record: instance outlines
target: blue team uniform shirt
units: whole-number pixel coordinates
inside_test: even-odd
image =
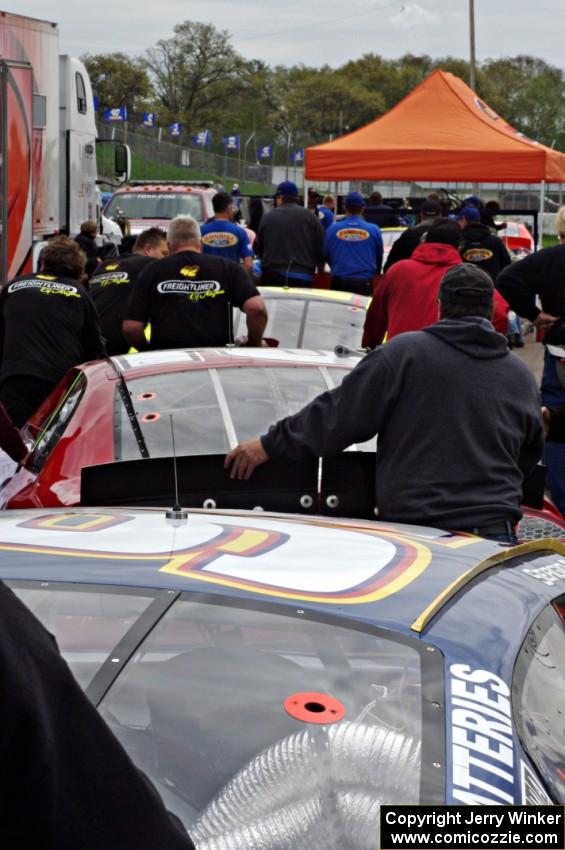
[[[332,224],[326,231],[324,242],[324,255],[330,266],[332,276],[351,279],[368,280],[381,271],[383,252],[383,242],[379,226],[366,222],[360,216],[350,216]]]
[[[333,211],[328,208],[324,206],[320,206],[317,210],[317,214],[320,221],[325,231],[333,224],[334,220],[334,215]]]
[[[233,222],[222,220],[214,220],[201,226],[202,245],[203,253],[215,255],[238,262],[248,257],[254,257],[247,235],[244,230]]]

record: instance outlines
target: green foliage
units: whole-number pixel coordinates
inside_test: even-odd
[[[119,53],[85,55],[80,58],[85,65],[91,80],[93,92],[99,97],[102,107],[114,107],[126,105],[128,109],[128,116],[143,110],[147,100],[152,96],[151,84],[147,73],[138,60],[132,60],[124,54]]]
[[[175,26],[173,38],[159,40],[154,48],[147,51],[144,65],[152,80],[156,99],[167,121],[181,120],[189,133],[206,126],[232,95],[238,92],[245,69],[244,61],[231,46],[227,32],[218,30],[212,25],[186,21]]]

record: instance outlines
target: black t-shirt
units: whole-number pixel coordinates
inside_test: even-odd
[[[500,271],[511,263],[511,259],[509,253],[501,239],[492,233],[486,225],[478,223],[473,223],[466,226],[462,232],[462,245],[460,249],[461,256],[465,262],[472,263],[488,274],[494,282]]]
[[[88,258],[95,258],[98,256],[99,250],[95,237],[91,237],[84,233],[79,233],[75,238],[75,240],[82,250],[84,251]]]
[[[47,381],[57,382],[72,367],[80,363],[101,357],[105,353],[95,308],[85,288],[76,280],[45,274],[19,276],[3,288],[0,294],[0,349],[1,353],[0,380],[16,375],[34,376]]]
[[[193,844],[179,822],[169,815],[152,785],[138,770],[79,686],[58,651],[54,639],[14,594],[0,582],[0,703],[2,714],[0,729],[1,777],[2,847],[24,850],[194,850]]]
[[[259,294],[249,274],[239,265],[229,260],[192,251],[184,251],[154,262],[142,271],[135,283],[126,313],[127,319],[151,324],[151,348],[156,349],[183,347],[221,346],[231,341],[231,313],[233,307],[242,307],[245,301]]]
[[[90,280],[89,291],[96,308],[99,317],[102,333],[106,340],[107,350],[110,355],[126,353],[131,347],[122,335],[122,321],[125,315],[126,308],[132,292],[132,287],[140,272],[155,260],[150,257],[135,254],[129,256],[109,258],[101,263],[97,268],[95,274]]]

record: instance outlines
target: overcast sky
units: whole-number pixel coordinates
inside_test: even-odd
[[[170,37],[175,24],[187,19],[210,23],[231,33],[234,47],[247,59],[256,58],[274,64],[340,65],[367,52],[375,52],[391,59],[408,52],[418,54],[427,53],[435,57],[450,55],[467,58],[469,54],[469,0],[308,0],[161,0],[157,3],[128,0],[52,0],[47,4],[42,0],[4,0],[3,10],[55,21],[60,25],[61,52],[74,54],[121,51],[133,56],[141,54],[160,38]],[[565,4],[560,0],[475,0],[477,60],[525,53],[539,57],[554,65],[565,68]]]

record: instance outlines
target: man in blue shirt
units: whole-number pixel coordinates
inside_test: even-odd
[[[330,226],[326,232],[324,243],[324,256],[331,268],[331,289],[348,291],[364,295],[372,295],[372,285],[374,276],[380,273],[383,255],[383,244],[380,230],[377,225],[365,222],[362,216],[364,205],[363,197],[357,192],[351,192],[346,197],[344,202],[346,217]]]
[[[334,222],[335,202],[333,195],[326,195],[323,199],[323,204],[317,210],[318,219],[319,219],[325,232]]]
[[[252,267],[253,255],[247,235],[243,229],[232,221],[234,211],[233,200],[227,192],[218,192],[212,199],[215,217],[201,227],[202,245],[203,253],[215,255],[238,262],[242,262],[249,271]]]

